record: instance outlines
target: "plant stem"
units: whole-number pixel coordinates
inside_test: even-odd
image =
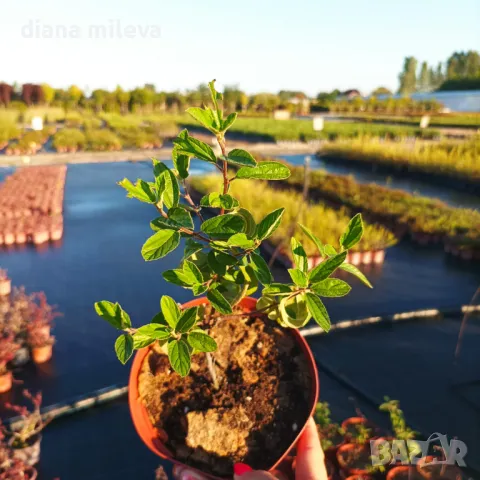
[[[208,370],[212,378],[213,385],[215,389],[215,390],[219,390],[219,385],[216,370],[215,364],[212,353],[208,352],[206,354]]]
[[[226,160],[222,160],[223,164],[222,166],[223,182],[223,193],[224,195],[228,193],[229,189],[230,180],[228,178],[228,164]],[[227,154],[226,153],[226,146],[225,139],[223,135],[218,135],[217,140],[221,149],[223,157],[226,158]],[[221,215],[223,215],[226,209],[222,208],[221,211]]]

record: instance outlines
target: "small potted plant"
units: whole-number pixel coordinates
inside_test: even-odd
[[[12,374],[8,366],[9,362],[13,360],[18,349],[21,347],[15,342],[13,334],[4,334],[0,338],[0,393],[6,392],[10,390],[12,386]]]
[[[95,304],[96,313],[121,333],[114,344],[119,361],[125,364],[137,349],[129,381],[129,405],[137,432],[152,451],[164,458],[196,468],[214,478],[232,477],[234,463],[242,462],[266,470],[273,469],[296,442],[317,402],[318,377],[311,351],[297,330],[313,319],[327,332],[330,328],[330,320],[320,296],[337,296],[338,281],[329,278],[345,261],[349,249],[359,242],[363,234],[363,224],[360,214],[353,218],[336,246],[329,245],[328,254],[322,263],[309,270],[306,250],[295,238],[291,239],[293,266],[289,271],[292,281],[285,284],[275,282],[266,262],[259,253],[259,245],[271,236],[281,223],[284,207],[270,212],[258,224],[229,192],[230,184],[244,179],[279,180],[288,178],[290,169],[280,162],[256,162],[251,154],[241,149],[227,150],[225,133],[236,120],[236,112],[224,117],[219,104],[223,97],[210,81],[212,108],[191,108],[186,111],[217,137],[221,153],[217,156],[209,145],[193,137],[184,129],[174,141],[173,169],[158,161],[153,161],[154,182],[140,180],[133,184],[127,179],[120,182],[130,196],[151,205],[158,215],[151,223],[153,234],[142,247],[142,256],[147,261],[159,260],[178,247],[181,237],[185,238],[185,248],[180,267],[163,272],[166,281],[189,290],[196,296],[207,295],[181,306],[165,294],[160,301],[161,310],[150,323],[138,328],[133,327],[130,317],[117,302],[102,301]],[[219,191],[206,194],[197,205],[191,198],[187,181],[191,157],[207,162],[219,170]],[[323,252],[323,243],[307,229],[303,229],[309,239]],[[202,207],[217,209],[218,215],[205,219]],[[261,285],[262,293],[258,301],[250,297]],[[193,215],[199,216],[200,228],[195,227]],[[229,165],[240,167],[236,172],[230,172]]]
[[[23,394],[26,399],[30,401],[33,407],[32,411],[29,411],[27,407],[18,405],[6,404],[7,408],[14,412],[21,417],[20,426],[9,431],[9,445],[12,449],[13,458],[20,460],[29,466],[33,466],[39,462],[40,456],[41,439],[42,439],[41,433],[48,422],[44,420],[40,411],[42,400],[41,391],[33,396],[28,390],[24,390]]]
[[[340,467],[346,476],[357,475],[368,475],[371,471],[372,465],[370,447],[367,442],[372,436],[372,431],[364,422],[352,424],[348,430],[348,437],[351,442],[340,445],[337,451],[337,460]]]
[[[330,460],[334,460],[339,446],[344,442],[344,431],[340,425],[335,423],[331,419],[331,414],[328,402],[318,402],[315,410],[314,417],[319,434],[322,446],[326,456]]]
[[[11,290],[11,280],[8,276],[7,274],[7,270],[3,269],[0,268],[0,296],[6,296],[10,294]]]
[[[31,349],[33,361],[37,364],[41,364],[46,362],[51,359],[52,355],[53,347],[55,340],[54,336],[47,332],[42,324],[34,319],[27,327],[27,342]]]
[[[56,307],[48,304],[45,293],[41,292],[34,295],[34,300],[32,303],[32,317],[27,326],[27,342],[31,349],[33,361],[38,364],[48,361],[52,355],[53,346],[55,339],[50,333],[54,319],[62,314],[55,311]]]

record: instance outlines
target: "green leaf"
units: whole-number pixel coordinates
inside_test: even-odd
[[[200,228],[205,233],[214,236],[219,236],[226,237],[236,233],[241,233],[245,228],[245,222],[242,216],[231,214],[227,214],[223,215],[219,215],[203,222]]]
[[[151,323],[141,327],[137,329],[136,334],[147,336],[156,340],[164,340],[166,339],[171,335],[168,329],[160,324],[156,323]]]
[[[168,324],[162,312],[158,312],[151,320],[150,323],[154,324],[158,324],[168,327]]]
[[[227,210],[230,210],[239,206],[238,200],[228,194],[221,194],[217,192],[212,192],[202,198],[200,202],[201,206],[217,208],[223,208]]]
[[[207,144],[188,135],[188,133],[185,129],[186,135],[183,137],[177,137],[173,142],[177,149],[178,153],[186,155],[193,156],[201,160],[216,164],[217,159],[211,147]]]
[[[129,316],[121,307],[118,303],[114,303],[107,301],[101,301],[95,303],[94,307],[97,314],[102,318],[108,322],[114,327],[120,330],[131,327],[131,321]]]
[[[267,287],[263,289],[263,295],[283,295],[292,293],[292,288],[287,285],[279,283],[272,283]]]
[[[160,230],[148,239],[144,244],[141,251],[143,258],[147,261],[155,260],[163,257],[175,249],[179,245],[180,239],[180,234],[173,230]]]
[[[203,283],[203,277],[201,272],[196,264],[186,259],[183,265],[183,269],[184,273],[194,280],[193,284],[194,283]]]
[[[188,113],[203,126],[214,133],[218,133],[218,127],[216,119],[211,109],[208,108],[204,109],[196,107],[191,107],[186,110],[187,114]]]
[[[286,297],[281,300],[279,306],[279,311],[283,324],[290,328],[300,328],[306,325],[311,317],[305,301],[305,294],[295,295],[294,299]]]
[[[331,325],[330,319],[326,309],[323,303],[318,296],[311,293],[306,293],[306,301],[308,309],[310,313],[319,326],[326,332],[330,331]]]
[[[281,222],[281,219],[285,210],[286,209],[282,207],[268,214],[258,225],[256,230],[256,234],[259,239],[262,240],[269,238],[279,226]]]
[[[271,284],[273,281],[273,277],[268,266],[266,262],[260,255],[256,253],[252,253],[250,256],[252,263],[251,265],[259,281],[265,286]]]
[[[209,86],[211,96],[214,106],[217,111],[219,110],[218,105],[218,100],[221,100],[223,97],[221,93],[217,92],[214,85],[216,80],[215,79],[208,83],[208,88]]]
[[[217,350],[217,344],[215,340],[207,334],[201,330],[197,330],[192,332],[188,335],[187,340],[191,347],[198,351],[203,352],[212,352]]]
[[[351,288],[347,283],[341,280],[333,278],[328,278],[312,285],[311,289],[318,295],[324,297],[341,297],[346,295],[350,292]]]
[[[174,299],[169,296],[165,295],[161,297],[160,305],[163,315],[170,328],[175,329],[176,326],[181,314],[180,310],[177,304]]]
[[[174,207],[169,209],[168,214],[168,218],[174,223],[186,228],[193,229],[194,225],[192,217],[189,211],[184,208],[180,206],[178,207]]]
[[[192,287],[192,293],[196,296],[200,295],[206,292],[208,288],[206,285],[201,285],[197,284]]]
[[[186,179],[189,175],[188,170],[190,166],[190,158],[188,155],[184,155],[179,153],[175,146],[172,151],[172,156],[173,164],[179,175],[181,179]]]
[[[222,294],[215,288],[208,290],[207,297],[214,308],[221,313],[226,314],[231,314],[232,310],[231,306]]]
[[[185,243],[184,258],[186,259],[190,257],[203,249],[204,245],[198,242],[197,242],[191,238],[188,238]]]
[[[181,207],[174,207],[169,209],[168,214],[168,218],[163,217],[159,217],[155,219],[150,222],[150,226],[154,231],[158,231],[162,229],[172,229],[177,230],[183,228],[193,229],[194,224],[190,212]]]
[[[137,332],[133,334],[133,348],[136,350],[144,348],[150,345],[156,341],[155,339],[145,335],[140,334]]]
[[[168,355],[170,363],[172,367],[180,376],[184,377],[189,374],[191,363],[190,351],[186,342],[182,339],[178,340],[173,340],[169,341],[168,346]]]
[[[347,253],[346,251],[328,258],[318,265],[312,269],[309,275],[309,279],[311,283],[316,283],[321,281],[327,278],[345,261]]]
[[[177,206],[179,202],[180,196],[178,181],[172,171],[163,163],[153,159],[155,182],[157,190],[157,201],[161,203],[162,202],[169,208]]]
[[[355,276],[361,281],[369,288],[373,288],[372,284],[369,281],[366,277],[358,268],[351,264],[343,263],[339,268]]]
[[[310,240],[312,240],[317,247],[321,256],[325,256],[325,248],[322,242],[312,233],[310,229],[299,223],[298,225],[300,226],[300,227]]]
[[[255,242],[253,240],[249,239],[245,233],[239,233],[233,235],[228,239],[227,243],[229,246],[242,248],[243,249],[250,249],[254,247],[255,246]]]
[[[241,166],[256,167],[257,163],[254,157],[250,153],[245,150],[241,149],[234,149],[229,152],[227,158],[227,162],[230,163]]]
[[[354,216],[350,221],[345,232],[341,235],[340,242],[343,248],[347,250],[357,244],[361,239],[363,235],[364,228],[363,227],[362,217],[360,213]]]
[[[238,113],[234,112],[230,114],[229,114],[226,119],[222,122],[222,131],[224,132],[230,128],[237,118],[237,114]]]
[[[308,270],[308,259],[305,251],[302,245],[293,237],[291,239],[291,248],[292,252],[293,260],[295,267],[302,271],[306,273]]]
[[[179,320],[176,326],[175,331],[181,333],[185,333],[192,329],[196,322],[196,318],[198,310],[198,307],[194,307],[186,309],[182,312]]]
[[[308,283],[308,278],[306,274],[297,268],[295,269],[288,269],[288,271],[293,282],[299,287],[307,287]]]
[[[134,350],[133,345],[134,347],[134,342],[132,336],[129,334],[123,334],[116,339],[115,346],[115,350],[117,357],[122,364],[126,364],[132,355]]]
[[[246,233],[247,237],[252,237],[255,235],[256,231],[256,224],[255,220],[252,215],[247,209],[241,208],[236,211],[236,214],[241,216],[245,221],[246,226],[244,232]]]
[[[121,186],[128,192],[127,197],[131,198],[135,198],[143,202],[148,203],[156,203],[156,197],[155,192],[153,192],[149,184],[139,178],[134,186],[126,177],[121,181],[117,184]]]
[[[195,277],[186,273],[183,269],[173,269],[171,270],[167,270],[162,273],[163,278],[170,283],[186,288],[190,288],[197,283]]]
[[[255,167],[242,167],[237,171],[236,178],[241,179],[253,179],[276,180],[284,180],[290,176],[290,172],[289,168],[285,165],[281,163],[277,162],[261,162]]]
[[[325,255],[330,256],[336,255],[337,253],[336,249],[331,245],[328,244],[324,246],[324,249]]]

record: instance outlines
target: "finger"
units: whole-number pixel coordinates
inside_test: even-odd
[[[278,478],[269,473],[265,471],[251,471],[241,475],[235,474],[234,475],[234,480],[278,480]]]
[[[191,470],[186,467],[175,465],[173,469],[173,475],[175,479],[180,480],[208,480],[208,477],[205,476],[195,471]]]
[[[326,471],[323,451],[320,444],[320,441],[314,420],[310,417],[302,434],[298,442],[297,448],[296,469],[296,479],[303,480],[327,480],[328,477]]]

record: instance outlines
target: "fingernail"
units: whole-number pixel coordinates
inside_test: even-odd
[[[234,464],[234,474],[237,476],[241,476],[248,472],[252,471],[253,470],[251,467],[244,463],[238,463]]]

